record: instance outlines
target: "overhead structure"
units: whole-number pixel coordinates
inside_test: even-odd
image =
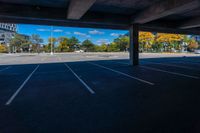
[[[133,28],[137,28],[136,31],[142,30],[145,31],[154,31],[171,33],[188,34],[200,34],[200,0],[55,0],[0,0],[0,21],[3,22],[21,23],[36,24],[53,25],[64,26],[87,27],[99,28],[120,29],[125,29],[131,31],[131,45],[138,45],[138,43],[135,39],[139,39]],[[132,49],[130,49],[132,54],[131,59],[138,58],[138,46],[131,46]],[[137,60],[131,64],[138,64]]]
[[[136,15],[136,17],[133,22],[142,24],[155,20],[171,15],[176,14],[183,13],[187,11],[189,11],[195,9],[199,7],[199,0],[164,0],[160,2],[158,2],[152,5],[148,8],[143,10],[138,14],[140,15]],[[134,19],[134,16],[133,17]]]
[[[200,16],[198,17],[196,17],[192,19],[188,19],[190,20],[184,22],[179,28],[183,29],[187,29],[200,27]]]
[[[68,13],[67,18],[70,19],[75,19],[77,20],[81,18],[90,8],[95,2],[97,0],[71,0],[69,5],[67,15]]]

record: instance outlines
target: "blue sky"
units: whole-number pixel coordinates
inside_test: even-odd
[[[98,45],[102,44],[103,43],[107,43],[111,42],[120,35],[126,34],[129,31],[125,30],[114,30],[102,29],[84,28],[65,27],[53,26],[53,37],[57,37],[55,38],[62,36],[69,37],[69,38],[73,36],[77,37],[81,42],[87,39],[91,40],[92,42]],[[18,33],[23,34],[30,35],[34,34],[38,34],[44,39],[44,43],[47,43],[47,39],[51,36],[51,26],[35,25],[22,24],[18,24]]]

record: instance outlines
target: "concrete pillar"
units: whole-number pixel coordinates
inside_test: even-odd
[[[130,27],[130,49],[129,47],[130,54],[129,52],[130,56],[130,64],[134,66],[140,65],[139,64],[139,25],[137,24],[132,24]]]

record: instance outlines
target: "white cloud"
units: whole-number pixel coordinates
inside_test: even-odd
[[[84,33],[78,32],[74,32],[74,34],[82,37],[90,38],[91,36]]]
[[[100,35],[105,33],[97,30],[93,30],[88,32],[90,33],[88,34],[95,34],[93,35],[98,34]]]
[[[50,32],[52,30],[48,29],[37,29],[37,31],[46,32],[46,31]],[[63,32],[63,30],[59,29],[54,29],[53,32]]]
[[[117,37],[121,35],[122,34],[115,33],[111,33],[110,36],[112,36]]]
[[[98,45],[99,43],[99,45],[102,44],[109,44],[111,42],[107,39],[100,39],[96,41]]]
[[[63,32],[63,30],[59,29],[54,29],[53,32]]]
[[[48,29],[37,29],[37,31],[43,31],[41,32],[46,31],[51,31]]]

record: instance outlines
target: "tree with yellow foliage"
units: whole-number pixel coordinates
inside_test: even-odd
[[[179,50],[180,46],[180,42],[183,40],[184,36],[179,34],[171,34],[161,33],[157,33],[156,38],[156,40],[155,38],[157,44],[160,43],[162,43],[164,46],[164,50],[167,51],[172,51],[172,49],[178,48]]]
[[[152,45],[154,42],[155,35],[153,33],[149,32],[139,32],[139,40],[140,48],[142,51],[144,51],[142,50],[147,51],[152,48]]]
[[[5,46],[1,44],[0,45],[0,53],[6,53],[7,51],[7,50],[6,46]]]

